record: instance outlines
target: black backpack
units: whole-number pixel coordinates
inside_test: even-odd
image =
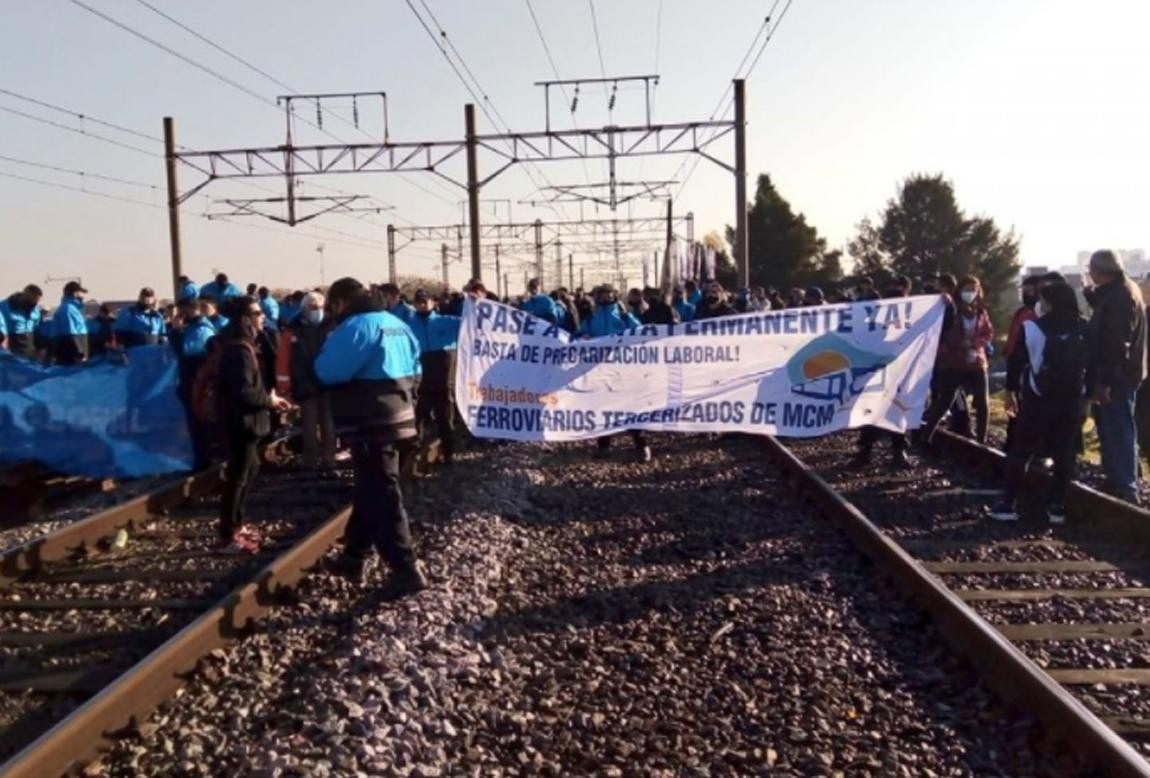
[[[1084,395],[1089,356],[1087,329],[1085,321],[1078,321],[1066,332],[1052,335],[1039,319],[1038,326],[1046,336],[1041,367],[1035,374],[1035,384],[1042,397],[1052,399],[1078,399]]]

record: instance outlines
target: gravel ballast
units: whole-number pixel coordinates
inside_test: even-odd
[[[934,638],[931,629],[829,524],[797,500],[751,441],[708,436],[654,437],[655,462],[633,465],[628,445],[616,445],[611,462],[593,461],[593,446],[484,446],[465,455],[452,472],[420,483],[413,496],[416,536],[434,588],[399,603],[379,602],[373,586],[361,591],[321,573],[306,578],[296,606],[279,608],[253,637],[213,656],[179,696],[162,707],[142,737],[121,741],[99,767],[101,774],[285,776],[752,775],[1073,775],[1032,722],[1006,709]]]

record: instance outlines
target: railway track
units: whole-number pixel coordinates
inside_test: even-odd
[[[805,494],[932,617],[951,646],[970,659],[992,689],[1063,736],[1067,748],[1090,758],[1101,774],[1150,776],[1150,744],[1150,656],[1150,562],[1143,553],[1150,538],[1150,513],[1075,483],[1069,498],[1067,524],[1055,527],[1033,518],[1002,525],[984,516],[984,506],[991,502],[1004,460],[1002,453],[957,436],[941,435],[946,468],[927,460],[910,472],[893,474],[876,466],[853,472],[842,467],[850,456],[853,437],[840,436],[815,442],[765,440],[767,453]],[[1030,474],[1031,486],[1040,486],[1045,476],[1040,472]]]
[[[0,530],[39,518],[69,501],[95,494],[108,493],[116,490],[120,484],[112,479],[96,479],[63,475],[35,462],[16,462],[0,468],[0,489],[4,494],[4,499],[0,505]]]
[[[99,757],[111,739],[142,724],[147,713],[173,693],[204,656],[242,634],[247,624],[279,600],[341,536],[349,513],[350,480],[272,468],[263,473],[249,501],[249,515],[265,534],[259,555],[231,555],[215,550],[215,501],[200,499],[218,486],[219,469],[198,473],[0,554],[0,760],[0,776],[56,776],[73,771]],[[275,444],[265,454],[278,461],[283,452]]]

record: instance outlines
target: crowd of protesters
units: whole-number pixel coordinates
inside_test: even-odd
[[[244,292],[221,273],[203,286],[181,276],[175,303],[162,309],[152,288],[141,289],[135,303],[115,311],[106,306],[85,317],[85,288],[77,281],[66,283],[60,303],[50,316],[41,306],[43,290],[32,284],[0,302],[0,347],[17,355],[71,367],[99,357],[115,358],[138,346],[168,344],[179,360],[178,395],[185,408],[198,469],[220,454],[226,461],[219,525],[221,543],[236,551],[258,551],[259,534],[245,523],[245,500],[259,469],[258,445],[271,431],[278,412],[298,407],[303,468],[334,468],[338,437],[349,451],[357,479],[344,554],[331,564],[334,572],[363,581],[367,558],[374,549],[391,564],[390,595],[402,596],[427,585],[414,556],[399,486],[401,472],[413,462],[419,436],[434,424],[445,466],[454,460],[458,425],[454,397],[456,348],[465,296],[499,299],[475,279],[460,292],[416,290],[409,300],[395,284],[367,285],[347,277],[325,290],[297,291],[278,301],[266,288],[251,283]],[[1072,289],[1058,272],[1027,278],[1006,339],[1007,472],[1004,498],[988,512],[999,521],[1019,518],[1023,477],[1032,461],[1046,462],[1052,476],[1040,507],[1053,523],[1063,521],[1065,489],[1075,474],[1087,412],[1095,418],[1107,491],[1122,499],[1138,503],[1138,429],[1150,434],[1150,392],[1139,393],[1147,373],[1146,306],[1113,251],[1098,251],[1090,258],[1087,320]],[[665,324],[768,310],[937,293],[944,302],[943,322],[928,406],[915,438],[926,447],[944,421],[952,430],[986,442],[989,424],[990,369],[994,332],[980,280],[942,275],[913,281],[897,275],[881,290],[865,276],[850,290],[749,288],[731,295],[719,283],[686,281],[665,294],[657,288],[631,289],[622,295],[611,285],[544,292],[538,280],[529,280],[523,296],[502,299],[583,339],[613,335],[644,324]],[[910,467],[908,435],[864,426],[853,466],[869,466],[876,443],[887,438],[895,467]],[[653,453],[642,431],[630,430],[637,460],[649,461]],[[596,456],[609,457],[611,437],[600,437]]]

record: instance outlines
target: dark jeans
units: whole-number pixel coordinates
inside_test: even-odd
[[[1098,431],[1103,471],[1106,477],[1108,492],[1114,496],[1134,503],[1138,502],[1137,484],[1138,478],[1137,446],[1135,424],[1135,389],[1123,387],[1113,387],[1110,402],[1094,405],[1094,417]]]
[[[1013,502],[1023,490],[1028,465],[1033,458],[1049,456],[1053,461],[1052,475],[1045,499],[1047,503],[1064,501],[1067,488],[1075,475],[1077,461],[1076,440],[1084,418],[1084,404],[1079,400],[1054,400],[1040,397],[1027,388],[1023,392],[1010,446],[1007,452],[1004,499]]]
[[[190,393],[186,393],[181,390],[179,394],[185,413],[186,424],[193,450],[193,470],[197,471],[207,468],[211,463],[213,451],[217,440],[213,429],[196,418],[191,404]]]
[[[628,430],[627,432],[634,442],[636,450],[644,447],[646,443],[641,430]],[[597,439],[597,445],[599,449],[609,449],[611,445],[612,436],[602,436]]]
[[[403,504],[399,481],[399,454],[395,444],[368,438],[351,440],[351,450],[355,479],[353,498],[353,511],[346,528],[346,554],[365,558],[374,547],[393,569],[409,569],[414,566],[415,560],[407,516]]]
[[[900,433],[884,430],[876,426],[868,425],[861,428],[859,435],[859,453],[865,456],[870,454],[875,444],[885,435],[890,441],[892,452],[897,453],[905,450],[907,446],[907,437],[904,433]]]
[[[242,525],[245,517],[247,497],[251,487],[258,474],[260,465],[258,445],[260,439],[241,431],[230,431],[227,440],[228,454],[220,507],[220,536],[226,540],[230,539],[234,531]]]
[[[417,426],[421,435],[427,423],[433,419],[441,442],[443,459],[450,462],[453,458],[455,447],[455,408],[451,391],[444,389],[429,390],[429,387],[421,386],[416,405]]]
[[[985,442],[988,428],[988,402],[989,394],[988,375],[986,369],[959,370],[945,369],[937,372],[937,389],[922,425],[922,434],[927,441],[932,437],[942,418],[951,407],[960,393],[964,396],[971,395],[976,417],[976,439],[980,442]]]

